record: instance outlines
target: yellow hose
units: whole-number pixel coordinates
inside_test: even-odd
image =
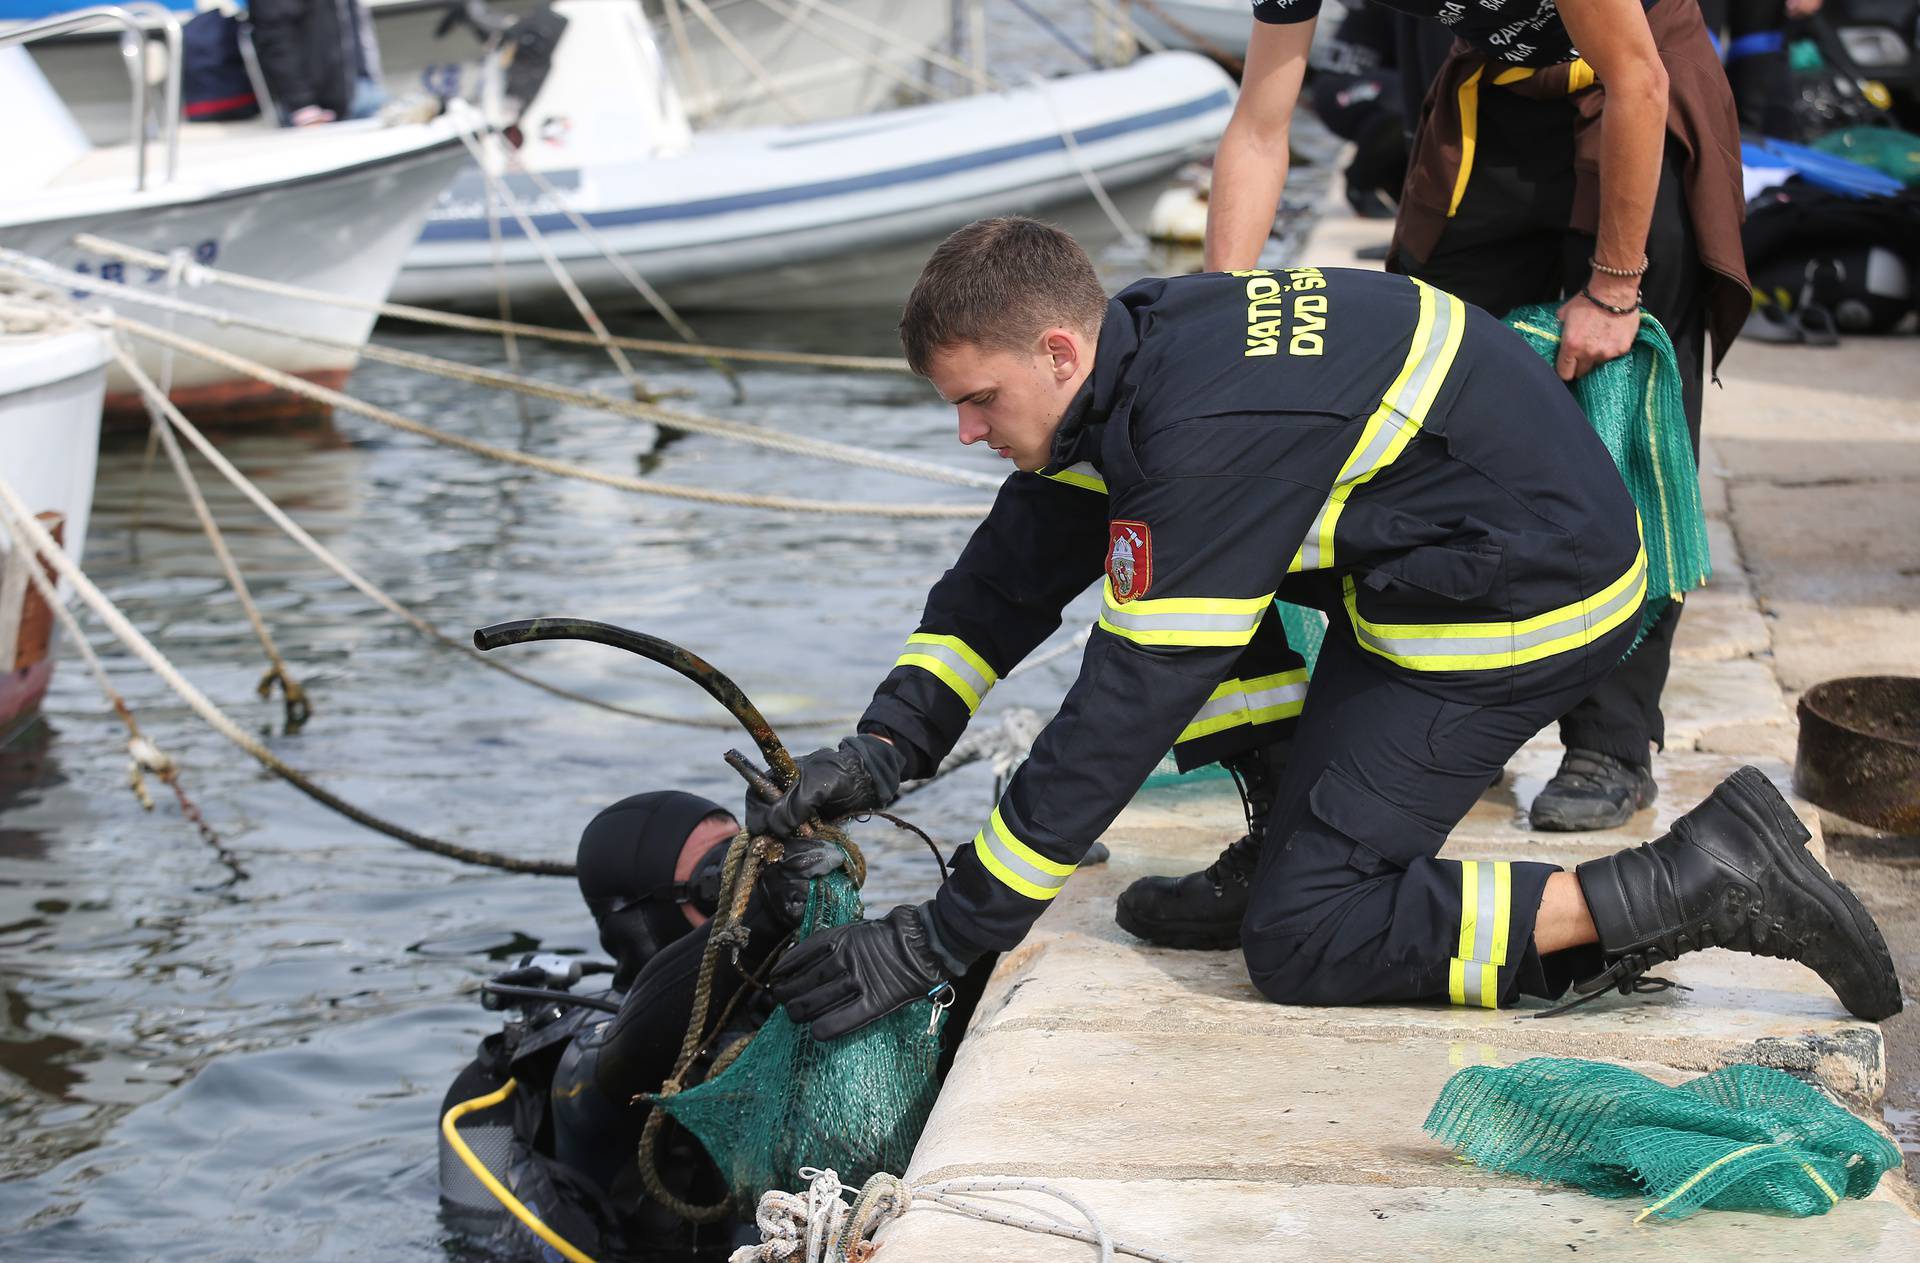
[[[477,1157],[458,1133],[457,1122],[468,1114],[489,1108],[506,1100],[516,1089],[517,1081],[510,1078],[496,1091],[455,1105],[446,1112],[441,1123],[442,1135],[474,1176],[501,1205],[531,1231],[573,1263],[596,1263],[593,1259],[552,1230],[510,1192]]]

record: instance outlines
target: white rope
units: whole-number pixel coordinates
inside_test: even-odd
[[[124,350],[115,345],[116,361],[153,409],[193,445],[200,454],[279,529],[345,582],[428,640],[519,681],[559,697],[639,719],[702,728],[731,730],[735,725],[732,719],[682,716],[634,709],[566,689],[525,673],[492,656],[481,653],[470,644],[443,633],[344,562],[286,514],[279,506],[225,457],[158,389],[157,385]],[[836,719],[783,718],[778,721],[785,727],[843,726],[851,721]]]
[[[682,0],[692,13],[749,72],[791,122],[805,122],[805,114],[797,108],[766,69],[717,17],[702,0]]]
[[[0,516],[25,542],[27,563],[37,554],[47,561],[114,634],[200,716],[209,725],[278,776],[327,807],[367,827],[387,834],[417,849],[491,867],[548,875],[574,875],[572,864],[556,861],[525,860],[450,844],[403,828],[361,809],[331,793],[283,761],[232,720],[177,670],[90,580],[32,516],[10,485],[0,476]]]
[[[524,209],[517,196],[491,171],[487,156],[471,129],[478,119],[456,133],[477,167],[484,182],[497,191],[504,205],[520,226],[523,234],[539,253],[555,280],[623,377],[636,398],[650,399],[656,396],[640,377],[592,306]]]
[[[502,150],[511,169],[529,179],[542,194],[558,208],[574,227],[687,345],[697,344],[698,338],[694,330],[647,280],[593,228],[589,220],[574,208],[570,200],[540,172],[526,165],[518,151],[509,146]],[[737,403],[745,400],[745,390],[736,373],[722,358],[709,356],[707,362],[728,381]],[[618,344],[604,325],[597,325],[602,343],[613,353]],[[538,228],[525,219],[523,226]]]
[[[876,1232],[924,1203],[977,1220],[1094,1245],[1100,1263],[1111,1263],[1117,1252],[1155,1263],[1181,1263],[1176,1257],[1113,1239],[1092,1207],[1059,1185],[1043,1180],[1019,1177],[968,1177],[911,1185],[883,1171],[869,1180],[850,1205],[842,1198],[846,1190],[834,1171],[803,1167],[798,1174],[809,1183],[804,1194],[772,1189],[762,1196],[754,1220],[762,1235],[761,1244],[737,1247],[728,1263],[843,1263],[868,1255]],[[968,1194],[1023,1192],[1049,1197],[1076,1211],[1086,1228],[1042,1208],[1029,1215],[981,1206],[965,1199]]]
[[[755,0],[761,6],[786,19],[790,27],[807,32],[863,65],[915,93],[930,100],[945,100],[950,96],[925,81],[908,74],[887,60],[869,53],[852,42],[808,20],[811,7],[809,0],[801,0],[800,8],[789,6],[782,0]]]
[[[1148,250],[1147,240],[1127,222],[1112,201],[1099,177],[1085,156],[1065,118],[1054,99],[1047,81],[1037,76],[1030,81],[1046,104],[1054,120],[1063,144],[1096,202],[1122,238],[1133,251],[1144,253]]]
[[[700,503],[831,516],[863,516],[900,519],[976,519],[985,515],[989,505],[954,505],[869,502],[840,502],[773,495],[716,491],[604,472],[567,462],[536,456],[439,430],[396,413],[203,343],[171,334],[141,322],[115,315],[113,323],[164,345],[171,345],[199,358],[341,411],[350,412],[431,441],[504,463],[640,494]]]
[[[599,346],[601,341],[590,331],[564,329],[381,301],[366,300],[223,270],[188,260],[181,266],[181,278],[190,288],[211,284],[349,309],[373,312],[383,318],[466,331],[522,336],[574,345]],[[765,349],[735,348],[700,343],[688,344],[614,334],[612,343],[625,349],[661,354],[833,369],[911,373],[903,358],[843,355]],[[83,249],[151,267],[166,265],[170,257],[84,232],[75,236],[74,243]]]
[[[372,343],[362,344],[321,336],[270,321],[202,305],[94,277],[68,276],[44,261],[0,247],[0,272],[56,286],[69,286],[225,326],[240,326],[275,336],[333,348],[373,360],[470,383],[489,386],[670,427],[833,462],[985,490],[997,490],[1001,479],[924,460],[786,433],[764,427],[617,398],[592,391]],[[930,516],[966,516],[970,512]]]

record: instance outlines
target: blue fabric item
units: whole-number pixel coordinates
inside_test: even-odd
[[[1881,197],[1898,195],[1904,187],[1900,181],[1873,168],[1804,146],[1773,138],[1742,141],[1742,160],[1745,165],[1759,167],[1788,167],[1808,182],[1822,188],[1852,197]]]
[[[1728,62],[1758,55],[1783,52],[1785,45],[1784,33],[1778,30],[1756,32],[1735,36],[1728,43],[1723,53],[1723,59]]]

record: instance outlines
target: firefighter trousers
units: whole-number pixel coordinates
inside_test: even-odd
[[[1533,946],[1533,926],[1547,879],[1559,866],[1529,861],[1439,859],[1440,847],[1521,745],[1594,689],[1591,668],[1570,655],[1566,686],[1500,704],[1475,704],[1439,697],[1365,652],[1336,615],[1320,653],[1273,809],[1241,937],[1251,979],[1267,998],[1280,1003],[1324,1005],[1430,1000],[1492,1008],[1521,994],[1552,998],[1601,967],[1596,949],[1578,949],[1543,959]],[[1592,661],[1615,662],[1632,642],[1637,618],[1595,643]]]

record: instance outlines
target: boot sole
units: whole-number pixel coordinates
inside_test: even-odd
[[[1901,1012],[1903,1004],[1898,978],[1887,944],[1871,915],[1853,892],[1821,866],[1807,847],[1811,834],[1769,779],[1756,768],[1749,766],[1737,770],[1727,781],[1749,805],[1767,814],[1792,841],[1783,840],[1772,831],[1763,831],[1764,840],[1783,870],[1797,877],[1798,888],[1821,905],[1840,930],[1851,928],[1854,948],[1860,956],[1875,963],[1882,985],[1868,1003],[1860,1007],[1841,1001],[1856,1018],[1878,1022]]]
[[[1128,933],[1155,946],[1188,950],[1228,950],[1240,947],[1239,926],[1235,926],[1224,932],[1218,923],[1180,922],[1152,923],[1135,915],[1124,900],[1118,900],[1115,909],[1115,922]]]

